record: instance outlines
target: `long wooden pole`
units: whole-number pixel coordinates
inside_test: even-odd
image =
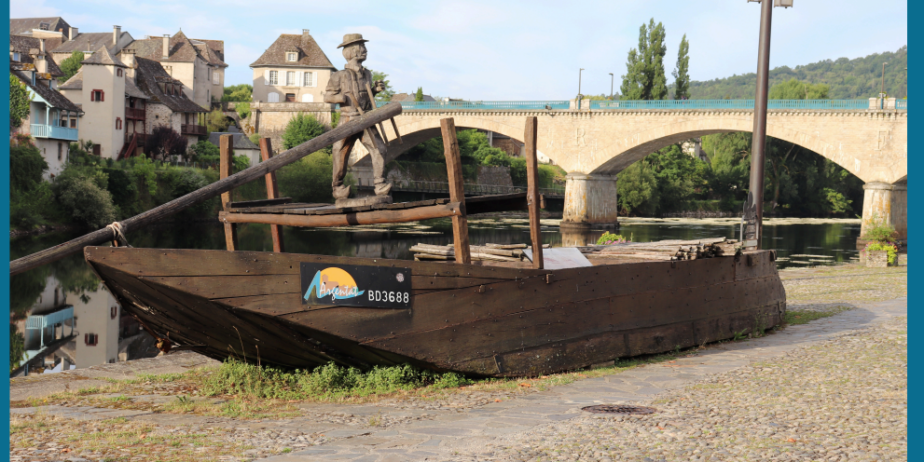
[[[457,140],[455,127],[453,118],[445,118],[441,121],[441,130],[444,147],[444,153],[447,167],[450,201],[459,203],[460,214],[452,217],[455,257],[457,263],[471,264],[471,257],[467,225],[467,217],[465,205],[463,176],[462,175],[460,150]]]
[[[340,140],[361,132],[379,122],[399,115],[402,110],[400,103],[395,102],[354,118],[332,130],[287,151],[269,160],[251,167],[205,187],[118,223],[123,233],[158,221],[188,207],[192,206],[262,177]],[[10,265],[10,274],[15,275],[57,260],[67,255],[81,250],[86,246],[99,245],[114,239],[117,234],[114,229],[108,227],[90,233],[58,245],[12,261]]]
[[[279,253],[283,252],[284,245],[283,240],[282,230],[279,225],[273,225],[270,226],[274,252]],[[270,173],[265,176],[267,195],[267,199],[271,200],[279,198],[278,188],[275,173]],[[271,139],[265,137],[260,139],[260,144],[261,158],[263,162],[267,161],[273,157]]]
[[[220,155],[220,179],[227,178],[233,174],[233,135],[230,134],[220,135],[219,141]],[[237,251],[237,229],[235,224],[224,223],[224,231],[227,251]],[[232,191],[221,193],[222,210],[227,211],[230,207],[232,200]]]
[[[537,117],[526,117],[525,140],[526,173],[528,186],[527,193],[527,202],[529,213],[529,220],[532,245],[533,267],[539,269],[544,269],[540,216],[540,202],[538,182],[538,167],[536,143],[537,139]]]

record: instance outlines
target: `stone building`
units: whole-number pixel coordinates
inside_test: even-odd
[[[68,36],[72,29],[76,32],[76,28],[73,28],[61,17],[46,17],[42,18],[10,18],[10,35],[31,36],[37,38],[53,38],[57,36],[64,37]]]
[[[272,103],[282,102],[315,103],[323,102],[323,93],[332,72],[337,71],[306,28],[301,35],[283,34],[250,66],[253,70],[253,101]]]
[[[83,52],[85,59],[90,58],[93,53],[104,46],[111,55],[119,54],[120,50],[132,43],[134,39],[128,32],[123,32],[120,26],[114,25],[112,32],[88,33],[77,33],[77,28],[72,28],[74,33],[63,42],[52,50],[52,53],[56,62],[60,63],[67,59],[75,52]]]
[[[147,96],[145,116],[145,133],[150,134],[156,126],[169,126],[179,133],[187,137],[187,142],[190,147],[207,134],[207,129],[203,122],[204,117],[208,110],[191,100],[184,88],[183,82],[169,75],[159,62],[131,55],[135,72],[135,83],[140,91]]]
[[[32,96],[29,116],[14,133],[30,135],[50,168],[44,174],[47,180],[63,171],[66,161],[70,143],[78,140],[78,129],[82,112],[80,108],[61,94],[58,90],[55,78],[64,76],[45,48],[45,39],[19,36],[11,36],[10,72],[26,85]]]
[[[212,101],[221,101],[224,85],[224,75],[228,66],[224,61],[224,41],[216,40],[190,39],[181,31],[172,36],[154,37],[148,36],[144,39],[133,41],[130,46],[134,50],[137,57],[159,62],[163,67],[167,74],[183,83],[183,90],[191,101],[205,108],[209,108]]]

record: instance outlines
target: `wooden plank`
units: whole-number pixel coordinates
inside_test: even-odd
[[[449,204],[398,210],[377,210],[353,213],[316,215],[276,214],[245,214],[220,212],[219,219],[222,223],[259,223],[307,227],[333,227],[406,222],[445,217],[457,217],[460,213],[460,203],[453,202]]]
[[[241,208],[264,207],[278,205],[286,205],[292,203],[292,198],[288,197],[283,198],[265,199],[246,201],[230,202],[229,207],[231,210]],[[270,173],[266,176],[272,175]]]
[[[233,134],[220,135],[220,179],[225,179],[233,174]],[[237,230],[235,224],[226,222],[224,225],[224,231],[226,247],[228,251],[235,251],[237,248]],[[231,196],[233,189],[221,194],[221,201],[223,210],[227,211],[231,202]]]
[[[265,175],[267,195],[267,200],[273,200],[279,197],[278,189],[275,172],[271,172]],[[272,224],[270,228],[273,244],[273,252],[282,253],[284,248],[282,231],[279,225]],[[263,162],[269,161],[273,157],[271,142],[270,138],[265,137],[260,139],[261,158]]]
[[[453,232],[456,262],[463,264],[471,264],[465,203],[464,184],[462,173],[460,151],[456,135],[456,131],[453,118],[443,118],[441,122],[441,129],[448,176],[450,200],[460,204],[458,215],[452,217]]]
[[[529,219],[532,248],[532,257],[533,267],[537,269],[543,269],[544,265],[543,257],[541,227],[540,222],[540,210],[537,151],[536,145],[537,139],[537,119],[534,115],[526,118],[525,141],[526,173],[528,186],[527,197],[527,204],[529,212]]]
[[[119,223],[124,234],[150,224],[155,223],[184,209],[210,199],[239,186],[258,179],[269,173],[294,162],[337,141],[359,133],[378,122],[400,114],[402,110],[400,103],[391,103],[360,117],[354,118],[325,133],[287,151],[266,162],[258,164],[198,190],[125,220]],[[114,229],[106,227],[55,246],[15,260],[10,263],[10,274],[15,275],[59,259],[90,246],[102,244],[113,240],[116,236]]]

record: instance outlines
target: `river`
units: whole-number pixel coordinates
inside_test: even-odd
[[[150,338],[130,315],[123,316],[117,304],[78,254],[13,277],[11,283],[11,363],[16,374],[31,373],[51,372],[152,356],[157,353]],[[452,243],[451,225],[448,218],[408,224],[327,229],[283,228],[286,252],[397,259],[413,259],[408,248],[417,243],[444,245]],[[860,229],[860,220],[794,219],[770,219],[765,221],[762,248],[778,250],[778,268],[844,263],[859,257],[855,245]],[[723,236],[736,239],[740,231],[735,219],[659,219],[625,218],[617,232],[636,243],[668,239],[691,239]],[[134,247],[224,249],[223,227],[216,222],[155,226],[129,233],[128,239]],[[529,242],[529,228],[526,219],[469,218],[470,241],[472,245],[523,243]],[[544,220],[542,224],[543,242],[553,247],[583,245],[594,242],[604,231],[584,233],[560,233],[558,220]],[[238,227],[239,249],[271,252],[272,244],[268,225],[250,224]],[[21,238],[11,242],[11,255],[14,259],[63,242],[77,235],[59,234]]]

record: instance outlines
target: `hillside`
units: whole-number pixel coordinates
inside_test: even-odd
[[[771,69],[769,87],[793,78],[814,84],[823,83],[830,86],[829,99],[863,99],[877,96],[880,90],[880,82],[883,62],[887,62],[885,77],[885,90],[890,97],[903,98],[907,96],[907,45],[894,52],[885,52],[851,60],[846,58],[823,61],[791,68],[785,66]],[[752,73],[707,81],[691,81],[690,99],[753,99],[756,85],[756,73]]]

